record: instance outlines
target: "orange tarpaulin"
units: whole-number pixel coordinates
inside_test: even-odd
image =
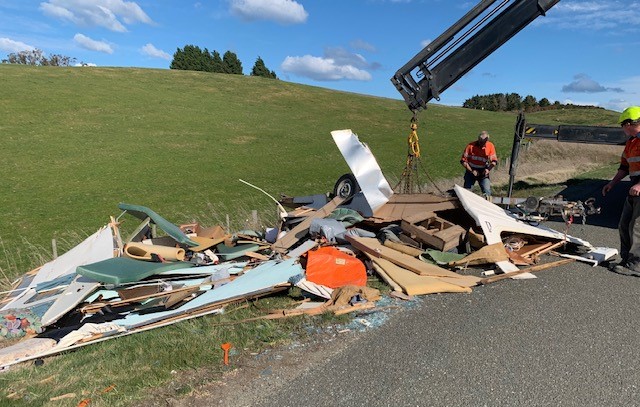
[[[308,258],[306,268],[306,280],[332,288],[336,288],[348,285],[365,286],[367,279],[366,270],[364,265],[360,260],[333,247],[323,247],[316,250],[308,252]]]

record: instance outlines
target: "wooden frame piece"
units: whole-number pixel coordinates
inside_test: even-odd
[[[433,212],[419,214],[403,219],[401,223],[401,230],[414,239],[420,241],[429,246],[444,252],[448,251],[458,246],[463,243],[466,236],[466,230],[460,226],[439,217]]]

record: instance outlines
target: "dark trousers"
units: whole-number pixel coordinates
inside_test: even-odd
[[[627,268],[640,272],[640,197],[636,196],[627,196],[623,207],[618,227],[620,238],[620,254],[623,263],[627,263]]]

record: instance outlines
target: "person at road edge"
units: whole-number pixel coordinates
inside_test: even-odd
[[[639,220],[640,216],[640,106],[631,106],[624,110],[619,117],[618,121],[628,139],[620,159],[620,165],[614,177],[602,189],[603,197],[619,182],[629,174],[631,186],[625,199],[618,226],[620,241],[620,263],[612,265],[611,270],[621,274],[628,274],[640,276],[640,224]]]

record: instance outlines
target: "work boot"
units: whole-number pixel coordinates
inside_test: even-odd
[[[625,262],[621,262],[617,264],[615,263],[610,264],[609,269],[611,271],[621,275],[629,276],[640,277],[640,272],[635,270],[636,269],[629,264]]]

